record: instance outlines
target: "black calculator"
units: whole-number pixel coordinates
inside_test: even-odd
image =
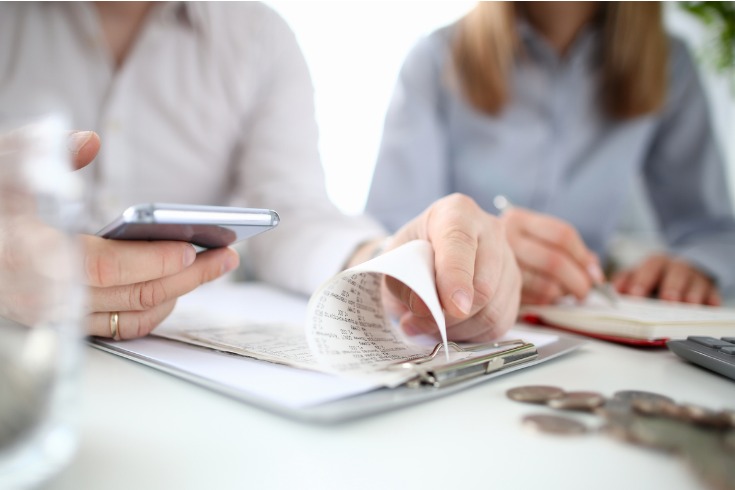
[[[685,340],[672,340],[667,342],[667,346],[672,352],[688,361],[723,375],[731,379],[735,380],[735,337],[726,337],[718,338],[703,336],[690,336]]]

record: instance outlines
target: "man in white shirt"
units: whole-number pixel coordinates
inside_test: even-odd
[[[51,98],[66,104],[76,128],[94,128],[104,140],[95,163],[79,170],[89,186],[93,232],[131,204],[152,201],[275,208],[282,218],[278,229],[247,241],[256,278],[307,294],[343,267],[369,259],[384,241],[385,230],[368,216],[343,216],[327,198],[317,147],[318,135],[314,118],[313,91],[307,67],[290,29],[274,11],[259,3],[100,2],[88,3],[0,3],[0,110],[4,119],[22,116],[39,100]],[[388,249],[417,238],[429,239],[435,250],[437,289],[446,313],[449,336],[457,340],[483,340],[497,336],[511,327],[517,312],[521,277],[499,222],[466,197],[454,194],[437,202],[391,237]],[[178,296],[238,266],[238,256],[230,249],[212,250],[194,256],[192,246],[179,243],[121,243],[87,235],[85,265],[90,291],[90,334],[111,336],[113,322],[120,338],[130,338],[147,334],[170,313]],[[390,282],[388,287],[409,309],[400,322],[409,333],[432,330],[429,312],[403,285]],[[77,133],[73,145],[84,154],[94,155],[100,143],[94,133]]]

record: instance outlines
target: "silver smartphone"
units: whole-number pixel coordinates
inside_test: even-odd
[[[105,238],[127,240],[162,240],[185,241],[204,248],[212,248],[225,247],[278,226],[280,218],[275,211],[267,209],[179,204],[147,203],[132,206],[127,209],[117,218],[96,234]]]

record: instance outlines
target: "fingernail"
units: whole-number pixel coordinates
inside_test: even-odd
[[[237,267],[238,263],[237,257],[231,255],[226,258],[226,259],[222,266],[222,274],[229,272],[233,270]]]
[[[678,291],[674,290],[664,290],[660,295],[661,299],[677,302],[681,301],[681,295]]]
[[[466,315],[470,313],[472,305],[472,301],[469,295],[463,290],[458,290],[453,294],[452,299],[455,305],[459,308],[462,313]]]
[[[629,293],[634,296],[643,296],[645,295],[645,291],[643,287],[639,285],[634,285],[630,287]]]
[[[196,251],[193,245],[189,244],[184,252],[183,257],[183,267],[187,267],[194,263],[196,259]]]
[[[592,279],[595,284],[604,282],[604,273],[598,263],[592,263],[587,266],[587,270],[589,275]]]
[[[67,141],[67,146],[70,152],[72,152],[74,155],[78,154],[81,150],[91,138],[93,133],[92,131],[80,131],[72,133],[68,138]]]

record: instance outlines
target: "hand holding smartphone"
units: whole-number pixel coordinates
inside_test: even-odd
[[[203,248],[214,248],[225,247],[276,227],[280,220],[277,213],[269,209],[158,203],[147,203],[131,206],[118,217],[96,234],[105,238],[125,240],[163,240],[184,241]]]

